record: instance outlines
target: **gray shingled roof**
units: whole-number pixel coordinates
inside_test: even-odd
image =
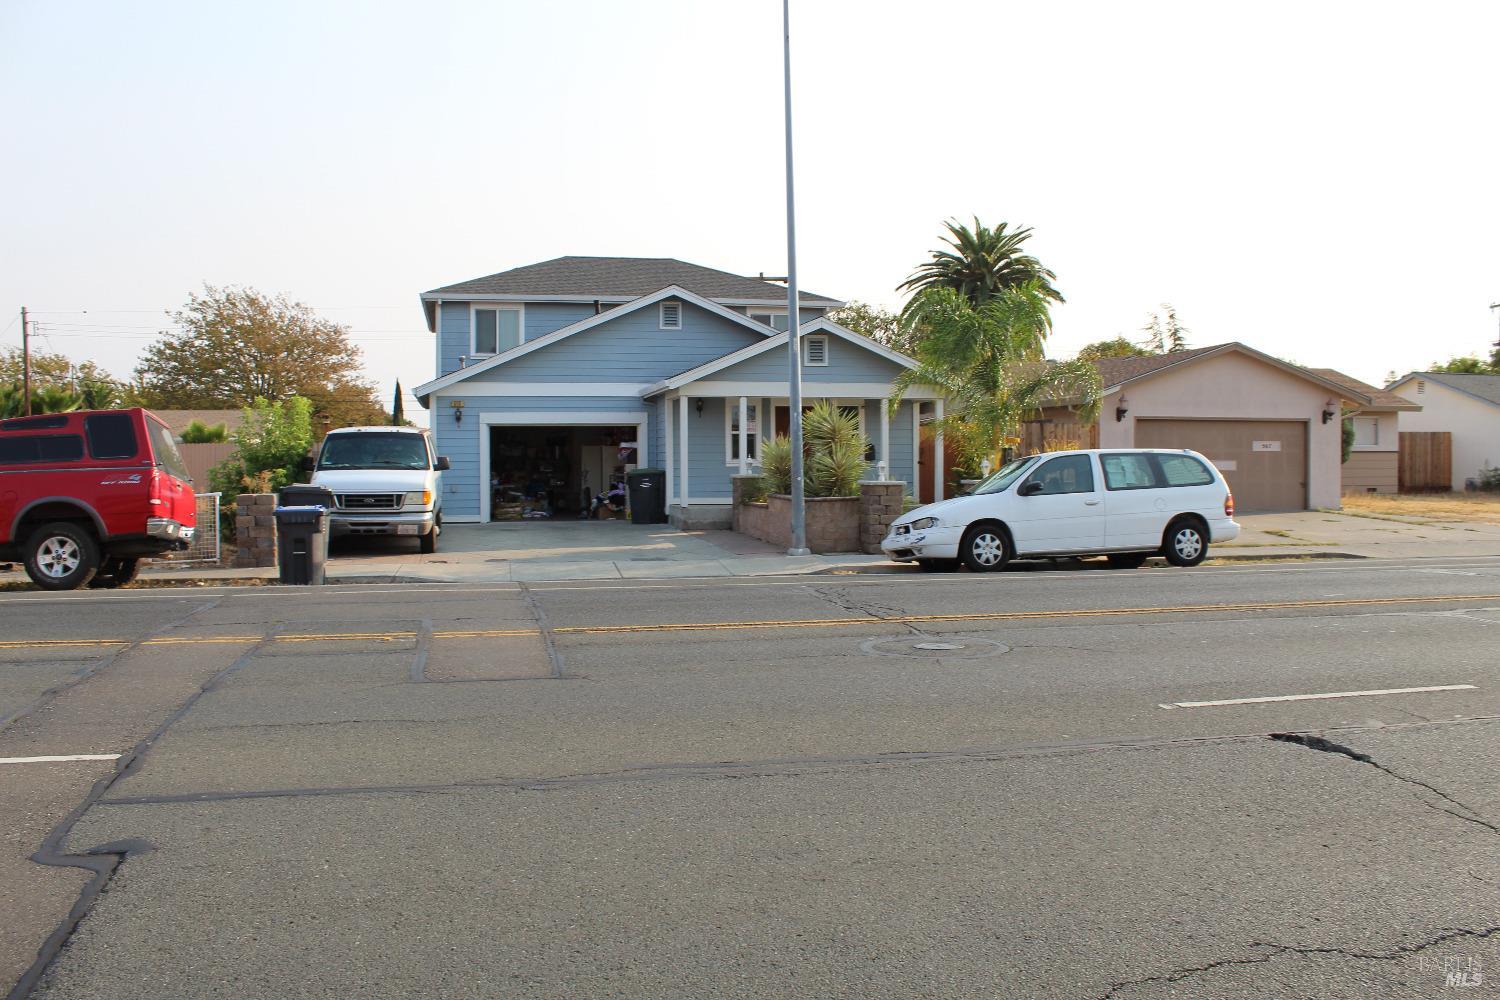
[[[1494,404],[1500,405],[1500,375],[1491,375],[1441,372],[1416,372],[1407,377],[1422,378],[1442,384],[1459,391]]]
[[[1393,392],[1363,382],[1336,370],[1327,368],[1309,368],[1308,370],[1328,380],[1365,395],[1371,398],[1372,404],[1361,408],[1366,411],[1395,411],[1406,410],[1413,411],[1422,410],[1421,406]]]
[[[465,294],[575,296],[583,300],[598,296],[628,296],[632,298],[651,293],[674,284],[707,298],[775,301],[786,299],[786,286],[756,278],[742,276],[670,258],[643,258],[566,256],[434,289],[426,295],[459,297]],[[798,291],[801,301],[839,301],[807,291]]]

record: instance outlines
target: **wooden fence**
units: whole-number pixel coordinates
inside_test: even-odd
[[[207,492],[211,489],[209,474],[213,467],[225,461],[233,454],[235,447],[234,443],[201,443],[197,444],[179,443],[178,448],[191,475],[195,492]]]
[[[1401,431],[1399,435],[1399,456],[1398,487],[1401,492],[1447,491],[1452,489],[1452,432],[1413,432]]]

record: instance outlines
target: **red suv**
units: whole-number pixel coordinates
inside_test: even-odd
[[[166,424],[143,408],[50,414],[0,420],[0,560],[21,560],[34,583],[51,590],[118,586],[136,578],[139,559],[187,547],[196,528],[196,501],[187,469]]]

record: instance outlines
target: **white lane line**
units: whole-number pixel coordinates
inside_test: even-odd
[[[1281,702],[1333,699],[1466,690],[1475,690],[1477,686],[1470,684],[1457,684],[1406,688],[1258,697],[1192,702],[1166,703],[1158,705],[1164,709],[1214,707]]]
[[[0,758],[0,765],[39,763],[53,763],[83,761],[106,761],[115,760],[123,756],[118,753],[102,754],[45,755],[41,756]]]

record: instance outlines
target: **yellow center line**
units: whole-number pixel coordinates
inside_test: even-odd
[[[1146,607],[986,612],[961,614],[903,615],[880,618],[874,616],[816,619],[762,620],[722,622],[563,626],[552,629],[554,635],[587,635],[843,627],[879,624],[931,624],[1190,614],[1354,607],[1384,607],[1443,603],[1500,601],[1500,594],[1379,598],[1356,598]],[[272,642],[400,641],[418,638],[419,633],[411,629],[373,632],[315,633],[274,636]],[[0,640],[0,649],[28,649],[129,646],[132,641],[123,639]],[[170,646],[204,644],[243,644],[263,641],[257,634],[184,637],[160,637],[141,641],[140,646]],[[532,637],[542,634],[535,628],[440,630],[432,632],[433,639]]]

